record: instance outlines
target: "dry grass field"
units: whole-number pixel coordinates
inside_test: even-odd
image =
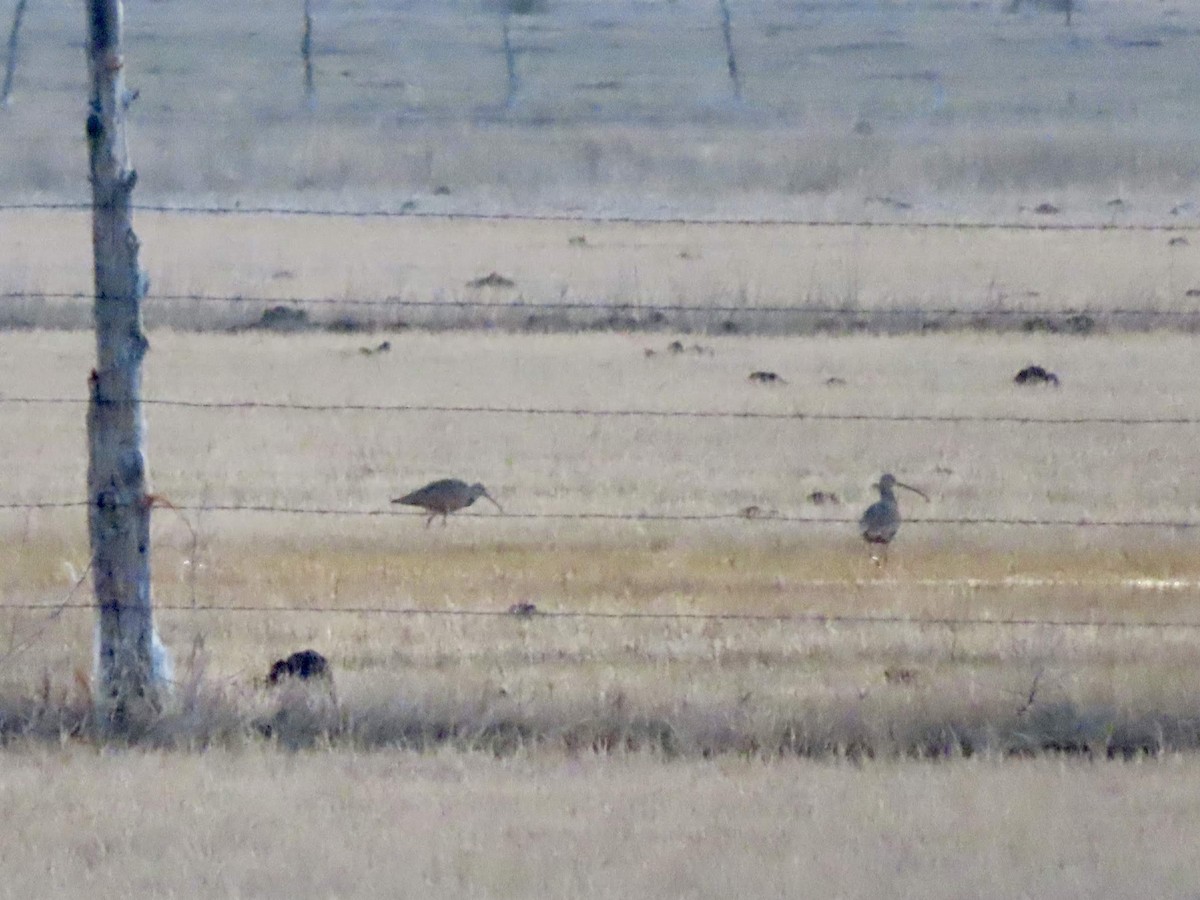
[[[1053,761],[967,761],[944,767],[883,762],[867,766],[790,761],[768,765],[737,759],[664,763],[646,756],[493,758],[467,754],[393,755],[235,753],[94,755],[50,750],[5,754],[0,793],[10,827],[0,830],[0,858],[5,864],[4,895],[109,898],[136,896],[241,897],[417,896],[435,898],[597,897],[696,898],[825,896],[943,898],[1001,897],[1084,898],[1192,898],[1198,875],[1190,836],[1200,815],[1197,763],[1191,756],[1123,767]]]
[[[145,380],[152,487],[156,622],[175,659],[175,696],[135,750],[103,743],[90,717],[92,612],[84,508],[86,379],[94,360],[88,215],[70,209],[0,207],[0,749],[0,896],[847,897],[1194,897],[1200,647],[1200,454],[1196,453],[1200,196],[1195,159],[1200,3],[1087,0],[1067,27],[1053,2],[729,2],[744,97],[733,101],[715,3],[547,0],[508,20],[518,79],[507,98],[499,0],[315,3],[316,98],[301,93],[299,5],[270,0],[221,11],[167,1],[127,9],[136,200],[166,206],[241,207],[227,216],[138,211],[151,346]],[[0,196],[5,204],[71,203],[84,197],[82,16],[78,7],[30,5],[11,107],[0,111]],[[854,525],[885,470],[930,494],[900,496],[906,519],[885,566],[873,565]],[[446,475],[485,482],[505,510],[477,505],[432,526],[389,499]],[[329,656],[334,684],[265,686],[271,661],[306,646]],[[1013,374],[1035,362],[1059,374],[1060,387],[1015,387]],[[387,210],[388,217],[269,215],[257,208]],[[993,223],[1018,228],[924,228],[921,223]]]
[[[266,310],[279,305],[305,313],[313,326],[382,330],[481,328],[531,332],[591,330],[781,334],[981,330],[1080,333],[1200,329],[1200,246],[1191,246],[1184,231],[1006,231],[779,225],[480,221],[434,218],[357,219],[246,215],[223,217],[145,213],[137,219],[153,291],[145,309],[148,324],[196,331],[256,325]],[[0,294],[20,294],[0,298],[0,326],[91,329],[89,216],[85,213],[0,211],[0,231],[11,237],[0,249]],[[472,286],[493,272],[511,284]],[[84,294],[84,299],[55,299],[60,294]]]
[[[499,412],[181,408],[151,404],[149,421],[155,489],[181,509],[157,513],[157,588],[165,637],[179,653],[184,704],[161,737],[169,743],[245,739],[259,727],[286,741],[411,745],[645,747],[682,755],[713,752],[905,754],[1060,747],[1101,753],[1156,752],[1195,744],[1192,628],[947,624],[941,619],[1199,623],[1194,545],[1196,458],[1188,438],[1195,424],[1076,424],[531,415]],[[1195,344],[1188,336],[707,337],[704,353],[644,355],[645,335],[395,334],[390,353],[363,356],[361,335],[209,335],[164,331],[153,334],[147,399],[420,406],[765,413],[990,415],[1044,418],[1196,417],[1188,399]],[[86,466],[80,404],[30,405],[14,398],[80,398],[92,340],[85,332],[5,334],[4,457],[25,460],[6,490],[12,502],[74,500]],[[67,734],[79,727],[90,640],[89,611],[8,613],[9,733]],[[3,565],[6,602],[56,604],[87,560],[81,510],[7,510]],[[892,470],[931,493],[931,504],[905,503],[910,516],[885,568],[873,567],[853,525],[880,471]],[[484,481],[507,510],[472,510],[427,530],[418,514],[389,516],[388,498],[447,474]],[[272,658],[311,643],[335,661],[340,705],[303,695],[279,700],[256,687]],[[1062,373],[1061,388],[1018,389],[1011,372],[1035,358]],[[756,367],[781,370],[787,383],[761,386],[746,377]],[[1046,520],[1059,525],[947,524],[954,519]],[[808,617],[808,621],[686,618],[698,614]],[[837,621],[844,616],[903,616],[910,625]],[[514,603],[533,603],[543,615],[526,620],[502,614]],[[836,494],[838,502],[814,506],[813,491]],[[748,521],[738,511],[754,504],[768,515]]]

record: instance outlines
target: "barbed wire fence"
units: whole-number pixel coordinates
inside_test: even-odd
[[[364,412],[399,415],[414,413],[539,417],[865,422],[900,424],[976,424],[1063,428],[1090,426],[1170,428],[1200,426],[1200,416],[1051,416],[722,410],[702,409],[601,408],[489,405],[306,403],[254,399],[203,402],[179,397],[142,400],[147,407],[187,410],[338,414]],[[547,314],[597,310],[773,316],[867,315],[880,318],[917,316],[1021,318],[1093,315],[1168,323],[1200,323],[1200,310],[1126,307],[1095,310],[1039,308],[901,306],[850,310],[838,305],[737,305],[603,301],[559,302],[311,296],[262,296],[176,293],[147,296],[147,303],[175,304],[194,303],[255,307],[279,304],[318,307],[351,306],[391,310],[450,309]],[[1183,236],[1200,231],[1200,223],[1099,223],[876,220],[548,214],[509,212],[433,212],[418,210],[305,208],[257,204],[232,206],[140,203],[133,208],[142,213],[207,216],[290,216],[323,219],[388,219],[585,224],[643,224],[969,231],[1162,233]],[[670,613],[541,611],[525,618],[769,622],[801,625],[1039,627],[1048,628],[1197,629],[1200,623],[1181,621],[1120,621],[1020,618],[959,618],[806,614]],[[1200,522],[1188,519],[1075,519],[1027,517],[917,517],[906,519],[906,524],[921,527],[953,525],[1048,529],[1165,529],[1193,532]],[[350,606],[272,607],[234,604],[195,606],[156,604],[158,610],[185,613],[235,613],[440,616],[488,619],[513,615],[507,610],[464,610]],[[522,521],[606,521],[626,523],[709,523],[747,519],[743,513],[575,512],[504,513],[503,518]],[[272,516],[353,517],[421,517],[423,513],[348,507],[209,503],[176,505],[181,513],[247,513]],[[761,511],[753,520],[806,528],[844,527],[856,523],[856,517],[832,516],[809,517]],[[59,604],[2,604],[0,609],[49,613],[51,622],[67,610],[91,610],[95,605],[73,599],[86,573]],[[5,291],[0,300],[13,302],[55,300],[92,302],[91,292]],[[87,510],[87,501],[40,499],[32,501],[0,501],[0,510]],[[91,211],[90,201],[0,204],[0,212]],[[32,407],[84,406],[86,398],[0,396],[0,405]],[[735,92],[741,95],[727,8],[722,2],[729,73]],[[517,81],[504,18],[509,89],[506,107],[512,107]],[[306,59],[306,73],[311,94],[312,62]]]
[[[1200,426],[1200,416],[1154,417],[1083,416],[1066,418],[1046,416],[768,412],[725,410],[601,409],[403,404],[346,404],[257,401],[200,401],[148,398],[141,401],[147,406],[190,410],[312,413],[366,412],[388,414],[431,412],[464,415],[690,418],[906,423],[945,423],[1055,427],[1107,426],[1119,428]],[[535,615],[544,619],[656,621],[660,620],[774,623],[799,626],[828,625],[864,626],[1031,627],[1054,629],[1197,629],[1200,622],[1157,620],[1070,619],[1026,617],[961,617],[816,613],[785,614],[538,610]],[[742,521],[805,528],[844,528],[857,523],[856,516],[833,515],[805,516],[772,511],[703,513],[635,512],[602,512],[578,510],[555,512],[507,512],[487,517],[515,521],[654,523],[697,524]],[[1077,530],[1094,529],[1168,530],[1190,534],[1200,527],[1200,521],[1186,519],[936,516],[906,517],[906,525],[917,527],[962,526]],[[294,606],[212,603],[186,605],[157,603],[156,608],[179,613],[309,614],[425,616],[488,619],[514,616],[513,610],[361,606]],[[206,502],[166,504],[180,514],[255,514],[268,516],[415,519],[426,514],[409,510],[258,503]],[[70,609],[92,609],[93,603],[72,600],[78,583],[61,603],[4,603],[0,609],[49,614],[49,623]],[[87,500],[0,501],[0,511],[86,511]],[[78,406],[88,402],[80,397],[0,397],[0,406]],[[1153,589],[1197,589],[1200,583],[1183,580],[1150,581]]]
[[[1048,428],[1109,427],[1128,429],[1192,428],[1200,424],[1200,416],[1077,415],[1070,416],[952,413],[899,413],[653,408],[600,408],[515,405],[408,403],[335,403],[242,399],[207,401],[152,396],[141,401],[146,407],[204,412],[236,411],[266,414],[429,414],[547,418],[683,419],[687,420],[874,423],[902,425],[952,424]],[[1127,620],[1018,617],[959,617],[809,613],[782,615],[733,613],[539,610],[533,615],[515,613],[520,619],[658,621],[662,620],[767,623],[798,627],[837,625],[852,627],[969,627],[992,628],[1195,630],[1200,623],[1183,620]],[[324,307],[357,306],[403,310],[438,307],[539,313],[604,309],[766,315],[829,315],[847,312],[843,306],[812,304],[727,305],[680,303],[620,303],[471,299],[417,299],[344,296],[253,296],[241,294],[169,293],[148,295],[147,303],[194,303],[257,307],[281,304]],[[856,516],[796,516],[771,510],[694,513],[573,511],[504,513],[503,518],[514,521],[704,524],[747,520],[807,529],[845,528],[858,522]],[[487,620],[515,616],[511,610],[365,606],[271,606],[221,603],[159,604],[155,608],[178,614],[258,614],[447,617]],[[1194,533],[1200,522],[1191,519],[917,516],[905,520],[912,527],[964,526],[1047,529],[1135,529]],[[201,513],[336,518],[419,518],[425,514],[401,510],[263,503],[206,502],[170,504],[182,516]],[[725,224],[744,226],[773,224],[855,227],[954,229],[1193,231],[1200,227],[1188,225],[1080,225],[1000,223],[922,223],[719,220]],[[1000,317],[1063,316],[1074,311],[1048,308],[984,308],[901,306],[853,312],[881,316],[934,315],[965,318],[983,314]],[[1,663],[30,649],[66,611],[93,609],[93,603],[75,600],[79,581],[60,603],[3,603],[0,610],[46,615],[45,621],[30,632]],[[263,214],[326,217],[422,217],[420,213],[400,212],[146,206],[144,210],[175,214]],[[1129,307],[1100,310],[1107,317],[1140,317],[1167,322],[1200,319],[1200,310]],[[47,396],[9,396],[0,392],[0,407],[83,407],[88,401],[83,397]],[[0,510],[22,511],[87,510],[87,501],[42,498],[29,501],[0,501]],[[90,291],[9,291],[0,293],[0,301],[93,301]],[[608,218],[508,215],[462,215],[461,219],[642,222],[628,217]],[[3,209],[81,209],[77,204],[18,204]],[[713,220],[687,219],[673,221],[710,225]],[[1183,583],[1185,591],[1200,586]]]

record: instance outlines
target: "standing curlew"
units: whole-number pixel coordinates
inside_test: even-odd
[[[394,499],[390,503],[421,507],[429,513],[426,523],[427,528],[438,514],[442,514],[445,526],[448,514],[472,505],[480,496],[485,497],[503,513],[502,508],[481,483],[468,484],[460,479],[442,479],[429,484],[400,498]]]
[[[901,487],[917,493],[928,502],[929,498],[924,492],[900,482],[891,473],[884,473],[876,485],[880,492],[880,500],[872,504],[863,514],[859,522],[861,535],[867,543],[881,545],[881,550],[872,553],[872,559],[878,566],[887,561],[887,546],[896,534],[902,521],[898,503],[894,493],[894,487]]]

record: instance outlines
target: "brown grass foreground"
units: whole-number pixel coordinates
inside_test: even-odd
[[[805,896],[958,898],[1007,896],[1180,898],[1190,896],[1198,876],[1189,838],[1200,825],[1197,759],[1176,757],[1139,765],[1102,766],[1044,761],[1013,763],[977,760],[947,766],[690,760],[665,767],[652,757],[520,756],[501,762],[475,755],[211,753],[200,756],[34,751],[6,754],[0,774],[0,797],[9,825],[0,834],[6,894],[16,897],[257,896],[583,897],[760,897]]]

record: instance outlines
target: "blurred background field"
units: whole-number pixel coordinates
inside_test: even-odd
[[[302,3],[268,0],[237,8],[168,2],[138,4],[128,14],[128,82],[141,93],[132,108],[132,154],[141,176],[138,200],[399,209],[427,212],[579,212],[593,214],[895,219],[1044,220],[1035,208],[1049,202],[1070,222],[1190,221],[1199,214],[1194,147],[1200,75],[1192,63],[1200,49],[1197,5],[1189,0],[1081,3],[1069,28],[1058,5],[1044,2],[733,2],[729,6],[741,88],[740,101],[728,76],[718,3],[552,0],[527,5],[454,1],[312,3],[315,95],[305,94],[301,57]],[[83,15],[67,3],[29,7],[10,108],[0,120],[0,191],[7,200],[85,198]],[[516,80],[507,76],[502,27],[507,22]]]

